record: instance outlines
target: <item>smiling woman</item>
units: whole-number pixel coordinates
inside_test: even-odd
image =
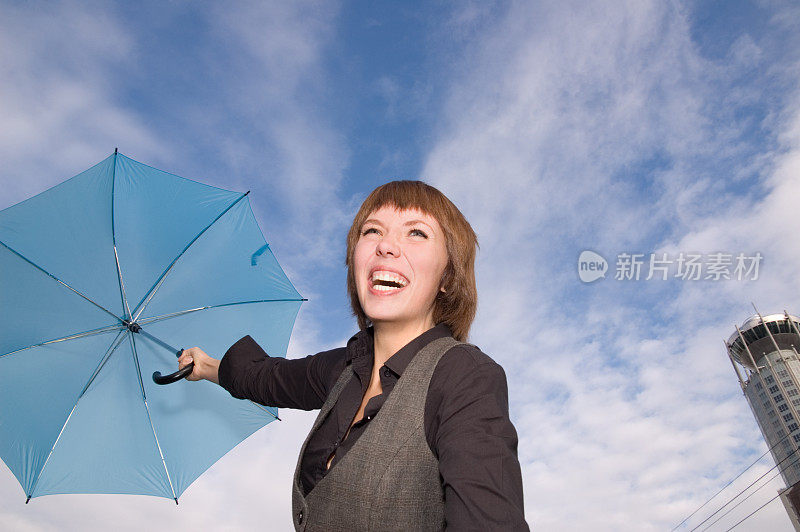
[[[294,360],[268,356],[249,335],[236,342],[219,362],[196,347],[184,351],[179,361],[181,367],[195,361],[189,380],[207,379],[220,384],[235,397],[246,398],[265,405],[321,411],[301,449],[293,484],[293,520],[296,530],[529,530],[524,518],[521,474],[517,454],[517,435],[508,415],[507,383],[503,369],[477,347],[465,342],[478,305],[474,266],[477,244],[475,233],[459,210],[438,190],[420,181],[393,181],[373,190],[356,215],[347,238],[348,293],[360,330],[341,348]]]

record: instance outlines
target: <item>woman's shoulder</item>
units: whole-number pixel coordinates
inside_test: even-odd
[[[489,379],[496,382],[505,384],[506,380],[505,372],[500,364],[474,344],[468,343],[460,343],[449,349],[440,359],[434,371],[431,381],[431,389],[449,390],[459,384],[466,385],[477,380]]]
[[[493,358],[481,350],[481,348],[471,343],[464,342],[456,345],[449,349],[441,358],[439,364],[446,366],[458,366],[467,369],[475,369],[482,366],[497,367],[501,367]]]
[[[508,414],[508,389],[506,375],[501,365],[475,345],[469,344],[459,344],[448,350],[440,359],[431,377],[426,400],[426,410],[431,416],[431,434],[437,433],[440,427],[439,423],[452,423],[466,415],[484,420],[493,419],[506,419]]]

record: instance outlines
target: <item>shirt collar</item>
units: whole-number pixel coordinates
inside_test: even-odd
[[[372,326],[361,330],[350,338],[347,343],[346,352],[346,359],[348,363],[358,360],[365,357],[372,359],[373,341],[374,332]]]
[[[440,323],[412,340],[393,355],[384,364],[397,375],[401,375],[418,351],[434,340],[444,337],[453,336],[450,328],[444,323]],[[374,331],[372,326],[360,331],[347,342],[347,359],[355,364],[372,364],[374,355]]]

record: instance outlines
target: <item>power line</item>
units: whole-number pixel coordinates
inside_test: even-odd
[[[722,510],[765,476],[778,467],[778,466],[800,450],[800,449],[795,449],[779,462],[739,492],[718,509],[693,528],[690,532],[696,530],[715,515]]]
[[[779,494],[771,498],[771,499],[755,510],[750,514],[744,518],[725,531],[729,532],[746,520],[762,509],[773,501],[780,496],[780,492]]]
[[[788,434],[769,448],[763,454],[727,483],[718,491],[679,523],[679,524],[672,528],[670,532],[673,532],[677,529],[715,498],[740,477],[769,453],[773,448],[779,444],[789,436]]]
[[[765,487],[780,474],[780,471],[774,475],[766,482],[763,485],[756,489],[730,508],[724,513],[702,530],[704,531],[707,530],[712,526],[718,522],[723,518],[729,514],[737,507],[761,489]],[[796,459],[791,465],[792,465],[798,462]]]
[[[721,511],[749,489],[775,469],[781,464],[793,455],[798,452],[799,449],[795,449],[779,462],[731,498],[724,504],[714,512],[708,516],[701,522],[694,527],[690,532],[693,532]],[[733,507],[737,506],[753,493],[751,493],[736,505]],[[758,491],[759,488],[753,492]],[[769,479],[771,481],[773,477]]]
[[[780,497],[781,493],[779,492],[778,494],[767,501],[758,508],[752,512],[728,529],[724,532],[729,532],[748,519],[754,515],[759,511],[775,500],[776,498]],[[779,475],[780,472],[771,478],[770,477],[769,481],[757,489],[747,497],[738,503],[727,512],[723,516],[726,515],[747,498],[762,488],[769,484],[769,482]],[[789,466],[794,465],[800,462],[800,458],[799,458],[793,462]],[[717,522],[722,516],[710,524],[705,530]]]

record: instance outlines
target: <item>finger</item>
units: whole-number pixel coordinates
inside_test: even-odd
[[[194,351],[197,348],[187,348],[189,349],[184,349],[181,354],[178,358],[179,361],[183,361],[187,359],[193,359]]]

